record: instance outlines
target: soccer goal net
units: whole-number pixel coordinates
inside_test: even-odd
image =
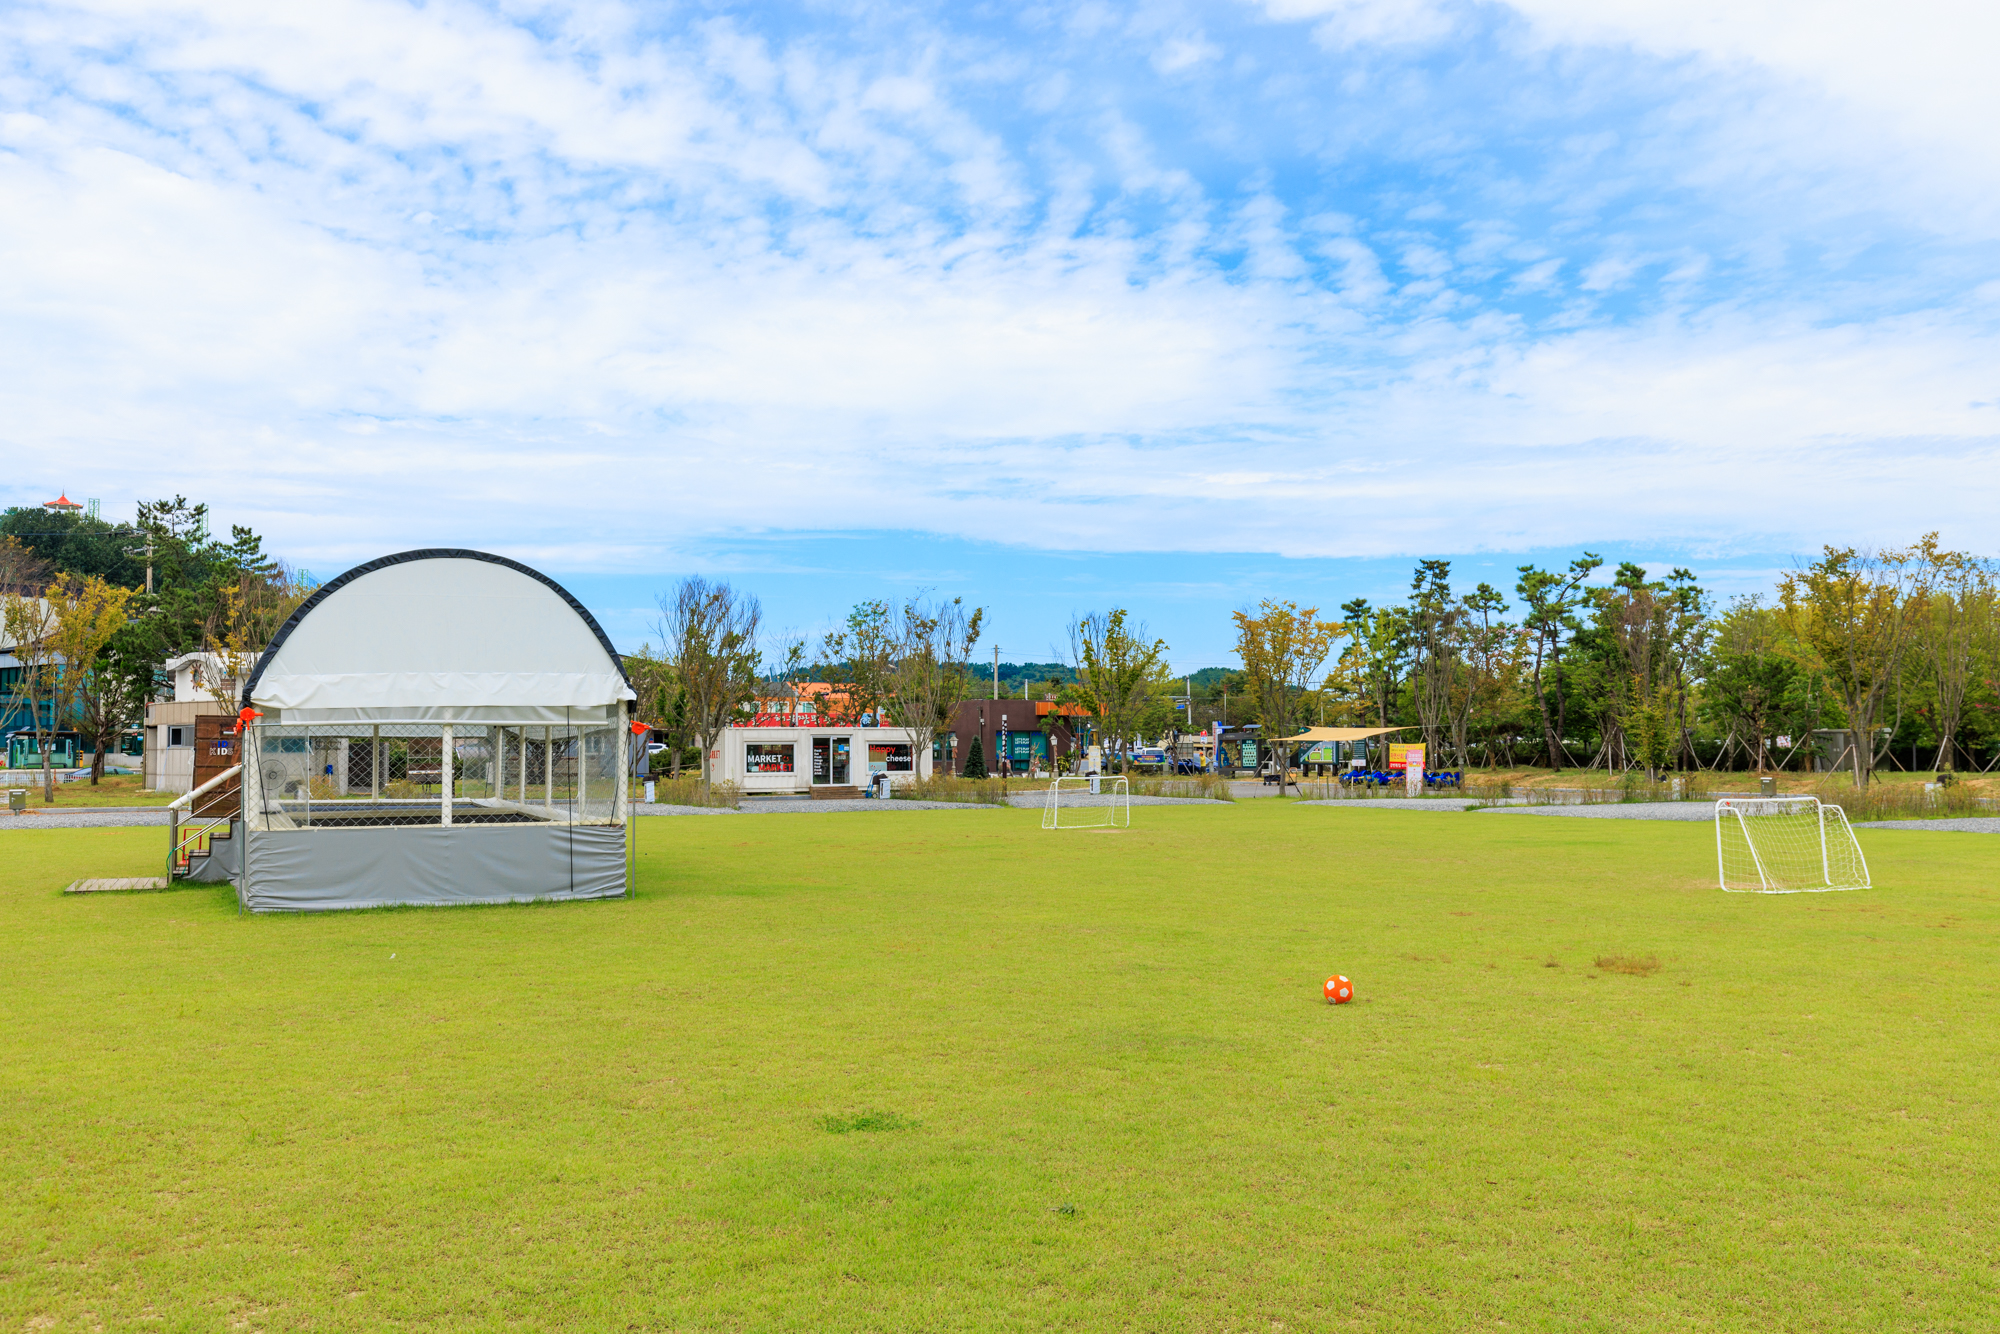
[[[1840,806],[1824,805],[1811,796],[1723,799],[1716,802],[1716,832],[1721,889],[1734,892],[1785,893],[1869,888],[1869,868]]]
[[[1052,780],[1046,794],[1042,822],[1042,829],[1102,827],[1130,827],[1130,801],[1128,780],[1123,777],[1059,777]]]

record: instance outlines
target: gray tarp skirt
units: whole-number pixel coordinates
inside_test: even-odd
[[[405,905],[463,905],[618,897],[626,891],[624,826],[618,825],[554,825],[538,823],[460,826],[381,827],[246,831],[239,898],[251,911],[308,911]]]

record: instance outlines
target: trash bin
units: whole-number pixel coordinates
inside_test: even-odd
[[[1098,795],[1101,791],[1101,779],[1099,774],[1092,774],[1089,778],[1089,793]]]
[[[891,798],[891,777],[886,773],[879,773],[874,776],[875,791],[874,795],[878,799],[886,800]]]
[[[10,789],[8,793],[8,806],[10,813],[18,814],[24,812],[26,807],[26,791],[22,789]]]

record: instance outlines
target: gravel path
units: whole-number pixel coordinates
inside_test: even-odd
[[[1955,832],[2000,833],[2000,818],[1988,817],[1956,818],[1864,822],[1856,823],[1855,828]]]
[[[633,811],[641,817],[826,814],[864,812],[876,813],[1000,809],[986,804],[895,799],[890,800],[858,799],[850,800],[749,801],[739,809],[663,804],[634,804]],[[167,811],[157,808],[102,808],[93,810],[37,811],[15,817],[0,811],[0,830],[120,827],[165,827],[170,823]],[[1226,804],[1210,799],[1132,796],[1132,805]],[[1010,803],[1016,808],[1040,810],[1043,796],[1037,793],[1015,796]],[[1111,798],[1082,796],[1073,800],[1076,805],[1105,805]]]
[[[634,803],[631,809],[640,816],[734,815],[738,812],[728,808],[707,807],[661,803]]]
[[[1443,812],[1461,812],[1479,803],[1474,798],[1366,798],[1310,800],[1296,803],[1303,806],[1338,808],[1416,810]]]
[[[98,808],[100,809],[35,810],[16,816],[0,811],[0,830],[120,827],[164,827],[170,824],[168,812],[160,808]]]

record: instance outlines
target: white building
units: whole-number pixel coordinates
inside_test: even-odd
[[[711,770],[715,780],[735,783],[747,795],[801,794],[815,796],[851,796],[884,774],[894,785],[932,774],[932,757],[926,748],[919,748],[910,729],[898,727],[825,725],[787,726],[754,724],[728,728],[711,752]]]
[[[144,787],[157,791],[186,792],[191,788],[200,718],[235,718],[242,684],[220,655],[196,651],[169,660],[161,666],[174,682],[173,701],[148,703],[145,713]],[[245,655],[240,667],[245,674],[255,670],[259,655]],[[212,723],[208,731],[218,731]]]

